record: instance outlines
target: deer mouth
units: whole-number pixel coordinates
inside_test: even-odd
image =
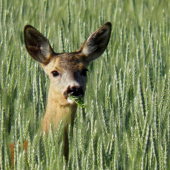
[[[81,103],[82,103],[84,95],[84,91],[83,91],[82,87],[76,86],[70,87],[70,85],[64,93],[65,96],[68,102],[68,103],[73,104],[78,103],[76,104]]]
[[[67,101],[71,104],[75,104],[73,103],[79,104],[77,105],[83,104],[83,95],[73,96],[75,95],[69,94],[67,98]]]

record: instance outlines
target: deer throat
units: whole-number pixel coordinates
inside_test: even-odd
[[[65,128],[68,124],[69,123],[71,123],[72,126],[74,122],[74,119],[77,108],[77,104],[73,103],[75,104],[62,105],[55,101],[49,99],[47,100],[51,100],[47,102],[47,107],[46,111],[42,124],[42,130],[47,133],[49,132],[51,126],[53,131],[56,131],[61,122],[64,123]]]

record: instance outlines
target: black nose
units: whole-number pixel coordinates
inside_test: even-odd
[[[84,94],[83,89],[81,87],[75,86],[70,87],[70,85],[64,93],[65,96],[70,96],[68,95],[77,96],[83,96]]]

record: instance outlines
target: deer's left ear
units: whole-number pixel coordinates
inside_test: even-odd
[[[110,38],[111,32],[111,23],[109,22],[107,22],[98,29],[93,33],[89,36],[89,37],[84,43],[78,51],[82,52],[85,56],[88,62],[90,62],[98,58],[103,53],[107,46]]]

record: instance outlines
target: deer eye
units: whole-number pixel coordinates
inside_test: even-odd
[[[81,73],[81,75],[86,76],[87,76],[88,69],[87,71],[87,69],[83,69]]]
[[[56,71],[52,71],[53,78],[54,77],[56,77],[60,74]]]

